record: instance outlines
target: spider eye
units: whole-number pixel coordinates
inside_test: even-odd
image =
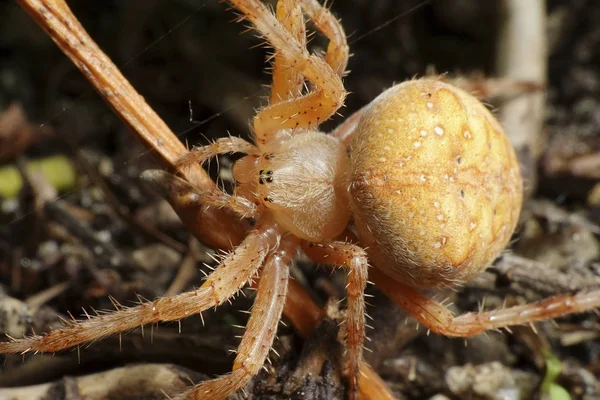
[[[272,171],[268,171],[260,170],[259,173],[259,184],[270,183],[274,182],[273,181],[273,173]]]

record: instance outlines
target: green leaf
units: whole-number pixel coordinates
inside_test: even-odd
[[[555,381],[561,373],[562,369],[561,361],[547,348],[543,348],[541,349],[546,365],[546,374],[541,385],[542,394],[546,395],[545,397],[551,400],[571,400],[570,394],[561,386],[555,383]]]

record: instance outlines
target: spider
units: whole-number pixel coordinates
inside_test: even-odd
[[[516,226],[522,201],[522,180],[515,153],[497,120],[475,97],[436,78],[415,79],[391,87],[328,135],[318,131],[319,124],[331,117],[343,104],[346,94],[342,81],[349,55],[344,29],[328,10],[314,0],[279,0],[275,13],[258,0],[229,0],[275,50],[270,104],[258,112],[253,121],[255,144],[231,136],[195,149],[180,159],[177,166],[182,172],[221,153],[235,152],[247,154],[234,165],[233,174],[237,184],[232,196],[221,190],[193,188],[190,184],[163,171],[147,171],[142,177],[164,188],[175,203],[212,208],[226,208],[243,218],[252,218],[256,223],[239,245],[224,258],[199,289],[93,317],[43,335],[0,343],[0,353],[56,351],[147,324],[178,320],[222,304],[259,274],[256,299],[230,374],[195,385],[177,399],[222,399],[245,386],[263,365],[270,350],[284,306],[289,277],[288,266],[299,249],[316,262],[347,269],[347,307],[344,327],[350,397],[356,398],[365,331],[364,291],[368,278],[421,323],[434,332],[450,336],[469,336],[493,329],[594,309],[600,305],[600,291],[554,297],[540,302],[488,312],[470,313],[456,317],[443,305],[422,294],[420,290],[456,287],[485,269],[506,246]],[[305,14],[330,41],[324,56],[309,53],[306,49]]]

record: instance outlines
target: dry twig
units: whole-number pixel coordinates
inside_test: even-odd
[[[541,86],[545,85],[547,72],[546,11],[544,0],[504,0],[506,14],[503,27],[500,35],[496,65],[498,75],[518,81],[536,82]],[[530,195],[536,184],[536,170],[537,160],[541,154],[540,139],[544,118],[545,93],[540,91],[528,93],[505,102],[501,108],[500,117],[502,124],[518,154],[526,180],[525,191]]]

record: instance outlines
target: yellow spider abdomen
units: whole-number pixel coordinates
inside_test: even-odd
[[[353,212],[361,241],[369,250],[369,255],[377,267],[390,276],[417,287],[430,288],[449,286],[465,281],[488,266],[506,246],[516,226],[522,202],[522,180],[516,155],[501,126],[491,113],[473,96],[438,79],[421,79],[404,82],[385,91],[367,107],[362,116],[351,144],[350,152],[352,173],[350,186]]]

